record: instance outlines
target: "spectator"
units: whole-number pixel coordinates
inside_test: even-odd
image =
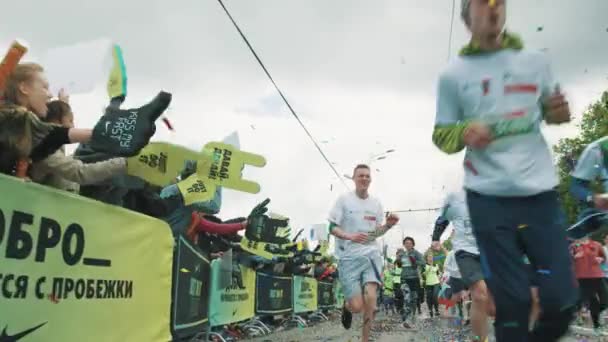
[[[57,188],[78,193],[80,184],[94,184],[110,178],[115,175],[121,174],[125,174],[127,170],[127,163],[125,158],[115,158],[102,162],[86,164],[79,160],[66,156],[63,146],[45,159],[33,163],[30,170],[31,179],[36,182]],[[61,100],[56,100],[48,103],[48,111],[44,121],[69,129],[74,127],[73,120],[74,116],[69,104]]]

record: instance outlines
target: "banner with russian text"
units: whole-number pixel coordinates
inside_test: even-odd
[[[240,265],[240,272],[233,272],[232,281],[231,285],[222,289],[220,286],[221,261],[215,259],[211,264],[211,296],[209,318],[211,326],[216,326],[235,322],[239,322],[254,317],[254,307],[256,290],[255,285],[256,274],[254,270]]]
[[[193,336],[204,329],[204,325],[208,322],[210,279],[210,263],[201,250],[196,246],[191,244],[187,239],[180,235],[177,241],[177,245],[175,251],[174,264],[172,318],[172,331],[175,339]]]
[[[168,225],[162,221],[117,207],[39,185],[0,175],[0,276],[0,326],[4,329],[1,336],[10,341],[30,342],[39,341],[170,341],[171,276],[173,252],[173,239]]]
[[[294,309],[294,313],[302,313],[316,311],[317,309],[317,281],[315,278],[302,276],[293,276]]]

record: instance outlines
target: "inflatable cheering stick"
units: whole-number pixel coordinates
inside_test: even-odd
[[[4,90],[8,76],[16,67],[21,59],[27,52],[27,48],[22,44],[19,41],[15,40],[11,45],[8,51],[5,56],[0,63],[0,97]]]
[[[208,168],[198,168],[202,172],[202,176],[209,179],[209,181],[217,185],[236,190],[255,194],[260,191],[260,187],[258,183],[242,179],[242,171],[246,164],[258,167],[263,167],[267,164],[263,156],[243,151],[240,150],[228,144],[217,142],[212,142],[205,145],[204,150],[211,153],[212,163]]]
[[[288,220],[283,220],[271,219],[265,214],[268,210],[266,206],[270,203],[270,199],[266,199],[255,207],[252,210],[247,220],[247,225],[245,234],[240,243],[242,248],[249,253],[260,256],[266,259],[271,260],[289,258],[293,257],[294,254],[284,249],[281,245],[289,243],[289,239],[278,237],[277,232],[279,228],[287,226]]]
[[[153,142],[144,147],[137,156],[128,158],[127,167],[128,174],[143,179],[149,183],[159,186],[165,186],[171,183],[177,175],[184,171],[184,165],[189,166],[188,161],[201,159],[201,153],[188,149],[184,147],[167,143]],[[213,192],[209,193],[212,197]]]
[[[105,113],[94,127],[93,134],[90,144],[91,148],[99,152],[105,152],[117,156],[129,157],[137,155],[148,143],[150,139],[154,134],[156,129],[155,124],[156,119],[162,115],[169,105],[172,97],[170,93],[164,92],[160,92],[151,102],[139,108],[125,110],[109,107],[107,108]]]

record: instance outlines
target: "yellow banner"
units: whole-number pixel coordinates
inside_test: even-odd
[[[0,198],[0,327],[6,328],[0,336],[0,340],[27,342],[44,341],[171,341],[170,328],[171,280],[173,239],[167,224],[159,220],[98,202],[35,184],[26,184],[14,178],[0,176],[0,188],[3,194]]]

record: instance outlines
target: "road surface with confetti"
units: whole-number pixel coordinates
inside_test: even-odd
[[[416,330],[406,330],[400,326],[400,321],[397,316],[387,316],[379,313],[374,324],[372,336],[374,342],[461,342],[470,341],[470,329],[461,325],[458,319],[444,317],[431,319],[427,318],[421,318],[416,321]],[[351,330],[345,330],[341,325],[339,315],[334,315],[329,321],[315,324],[309,327],[301,328],[295,328],[283,331],[277,331],[270,335],[248,340],[258,342],[361,342],[361,328],[362,322],[361,317],[354,316]],[[599,338],[572,333],[563,338],[560,342],[608,342],[608,337]],[[583,329],[582,334],[590,333],[590,329]],[[491,337],[489,341],[495,341]]]

